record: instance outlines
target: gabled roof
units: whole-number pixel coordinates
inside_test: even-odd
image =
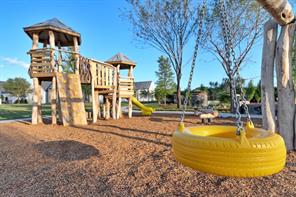
[[[147,89],[147,90],[151,87],[152,83],[152,81],[142,81],[138,82],[135,82],[135,90]]]
[[[113,56],[105,62],[107,62],[108,63],[116,66],[116,65],[120,64],[120,68],[123,69],[129,68],[131,66],[135,67],[136,65],[136,63],[128,58],[127,56],[121,53],[117,53],[117,54]]]
[[[24,31],[30,36],[31,40],[34,32],[39,34],[39,42],[49,41],[48,40],[48,31],[50,30],[54,31],[56,40],[62,42],[60,43],[64,46],[69,46],[73,45],[73,37],[78,37],[78,42],[80,46],[81,41],[80,37],[80,33],[79,33],[75,31],[71,28],[67,26],[59,20],[56,18],[52,18],[52,19],[32,25],[33,26],[24,27]]]

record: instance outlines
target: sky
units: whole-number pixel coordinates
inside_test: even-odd
[[[22,77],[30,80],[27,72],[30,60],[27,54],[32,45],[31,39],[24,33],[23,28],[52,18],[57,18],[65,24],[75,30],[81,33],[82,43],[80,48],[80,52],[83,56],[103,61],[108,59],[117,53],[121,52],[137,63],[134,73],[135,81],[142,81],[151,80],[155,82],[156,78],[155,72],[158,68],[157,60],[160,55],[166,55],[151,47],[135,41],[130,23],[122,17],[123,11],[127,6],[125,0],[60,0],[40,1],[32,0],[0,0],[0,25],[1,29],[0,34],[0,82],[9,79],[7,78]],[[211,54],[205,51],[200,51],[198,57],[192,87],[197,87],[201,84],[208,85],[210,81],[216,81],[220,82],[226,76],[223,69]],[[242,67],[241,76],[247,79],[253,79],[255,82],[259,80],[262,48],[262,39],[256,43],[248,57],[249,61]],[[193,43],[189,43],[188,47],[185,51],[184,56],[184,70],[181,83],[182,88],[187,87],[190,65],[190,60],[193,50]]]

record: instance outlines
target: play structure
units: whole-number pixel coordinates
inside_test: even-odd
[[[34,90],[33,95],[32,124],[42,123],[41,104],[42,97],[41,92],[41,83],[44,81],[51,81],[52,85],[50,95],[51,98],[52,124],[56,124],[58,119],[65,125],[87,125],[87,120],[82,90],[82,84],[90,85],[92,98],[92,121],[96,122],[98,117],[108,119],[112,116],[113,120],[121,117],[121,103],[124,98],[128,101],[128,117],[132,117],[132,105],[133,103],[141,109],[143,114],[147,115],[151,115],[153,109],[146,107],[134,98],[134,82],[133,71],[136,64],[120,52],[105,62],[84,57],[79,54],[79,47],[81,43],[81,38],[80,34],[64,24],[57,19],[52,19],[47,21],[23,28],[24,30],[33,41],[32,48],[28,53],[31,58],[31,62],[29,70],[29,74],[33,81]],[[128,76],[121,75],[121,70],[128,70]]]
[[[247,114],[247,122],[245,126],[241,120],[241,115],[239,111],[239,101],[237,98],[235,103],[237,119],[236,126],[209,126],[185,127],[184,122],[185,110],[188,101],[198,48],[205,12],[206,3],[204,0],[204,5],[199,24],[199,29],[194,52],[189,80],[181,118],[179,126],[172,139],[173,149],[176,159],[185,165],[198,170],[219,175],[243,177],[253,177],[270,175],[279,172],[284,168],[286,160],[286,148],[284,140],[280,135],[276,134],[274,130],[255,128],[252,122],[249,114],[241,84],[240,83],[241,95],[243,99],[243,104]],[[286,84],[283,88],[279,85],[279,125],[280,133],[285,132],[284,121],[281,123],[281,118],[291,125],[295,123],[286,121],[292,118],[294,120],[294,110],[292,115],[288,108],[294,108],[295,104],[294,97],[294,86],[288,85],[292,82],[291,71],[291,37],[286,36],[295,32],[295,25],[289,26],[288,24],[294,20],[294,15],[292,11],[289,2],[282,0],[275,1],[271,0],[258,0],[266,9],[269,12],[274,16],[277,22],[282,25],[282,35],[279,41],[277,51],[277,61],[279,73],[278,80],[278,84]],[[233,45],[230,38],[230,28],[227,22],[227,18],[224,0],[219,0],[219,10],[224,40],[227,46],[226,51],[234,51]],[[264,65],[268,61],[270,69],[269,71],[273,70],[275,56],[269,54],[274,54],[275,46],[271,47],[266,46],[271,42],[273,36],[271,31],[265,38],[265,44],[263,51],[263,68],[267,68]],[[267,91],[264,86],[269,83],[273,90],[273,81],[267,81],[265,77],[262,81],[263,86],[262,91],[263,95],[273,96],[273,101],[271,98],[268,102],[274,102],[274,95]],[[286,95],[293,92],[293,102],[291,101],[284,107],[281,103],[281,99],[292,96]],[[270,105],[266,105],[264,109],[263,118],[270,109]],[[273,74],[267,78],[273,80]],[[287,39],[280,40],[282,37]],[[290,118],[285,116],[291,115]],[[234,58],[233,62],[237,62]],[[266,73],[261,74],[266,76]],[[238,78],[240,78],[238,71]],[[290,90],[283,90],[290,88]],[[286,112],[286,114],[281,113]]]

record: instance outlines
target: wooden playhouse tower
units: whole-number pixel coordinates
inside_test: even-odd
[[[113,119],[118,119],[121,115],[121,103],[123,99],[128,99],[128,117],[132,117],[132,103],[135,102],[134,93],[134,83],[133,70],[137,64],[121,53],[115,55],[105,62],[89,58],[84,57],[79,54],[79,46],[81,43],[81,35],[57,19],[52,19],[47,21],[23,28],[24,30],[33,41],[32,48],[28,53],[31,57],[31,62],[29,70],[29,74],[33,81],[34,90],[32,116],[32,124],[42,123],[41,104],[41,85],[42,81],[52,81],[51,97],[52,123],[57,124],[57,114],[60,121],[65,125],[86,125],[87,121],[82,92],[81,84],[86,84],[91,86],[92,98],[93,123],[99,118],[109,119],[111,115]],[[122,70],[127,70],[127,76],[123,75]],[[102,106],[99,101],[103,101]]]
[[[111,113],[113,119],[119,119],[121,115],[121,103],[123,98],[128,99],[129,104],[128,107],[128,116],[131,117],[132,115],[132,97],[134,94],[134,85],[133,70],[136,64],[127,57],[121,53],[118,53],[105,62],[98,61],[93,59],[89,59],[88,62],[91,71],[92,81],[91,79],[93,117],[93,122],[96,122],[98,117],[101,118],[109,119]],[[128,76],[122,76],[119,70],[125,70],[128,69]],[[103,108],[102,110],[100,107],[101,106],[99,96],[102,96],[104,101]]]
[[[33,81],[33,85],[34,89],[33,96],[32,124],[42,123],[41,104],[42,97],[41,92],[41,85],[42,81],[52,81],[51,102],[52,125],[57,123],[57,108],[59,112],[59,117],[64,125],[87,125],[85,110],[83,101],[80,77],[79,72],[79,61],[80,57],[79,52],[79,46],[81,42],[80,34],[64,24],[56,18],[24,28],[24,30],[32,40],[32,48],[28,53],[31,57],[31,62],[29,70],[29,74]],[[63,58],[63,56],[71,57],[67,59]],[[72,73],[68,71],[70,67],[72,69]],[[63,50],[65,46],[69,50]]]
[[[117,80],[118,85],[117,94],[118,101],[117,110],[117,118],[119,118],[121,114],[121,105],[122,99],[127,99],[128,101],[128,118],[132,117],[132,98],[134,94],[134,82],[133,71],[136,65],[137,64],[128,58],[128,57],[121,53],[118,53],[106,61],[108,63],[116,67],[118,79]],[[121,70],[128,70],[128,72],[127,76],[122,76],[120,73]]]

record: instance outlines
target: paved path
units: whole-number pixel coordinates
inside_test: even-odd
[[[153,114],[156,115],[181,115],[182,111],[154,111]],[[229,113],[219,113],[219,118],[235,118],[236,116],[235,114]],[[260,119],[263,117],[260,115],[254,115],[250,114],[251,118],[256,119]],[[185,112],[185,115],[194,115],[194,112],[192,111],[188,111],[190,112]],[[128,109],[127,107],[123,107],[122,110],[124,113],[128,113]],[[133,114],[141,114],[141,111],[137,110],[133,110]],[[244,114],[242,114],[242,117],[248,117]]]
[[[0,120],[0,124],[7,123],[18,122],[27,121],[31,121],[31,118],[19,118],[19,119],[5,120]],[[45,116],[42,118],[49,119],[52,117],[50,116]]]

